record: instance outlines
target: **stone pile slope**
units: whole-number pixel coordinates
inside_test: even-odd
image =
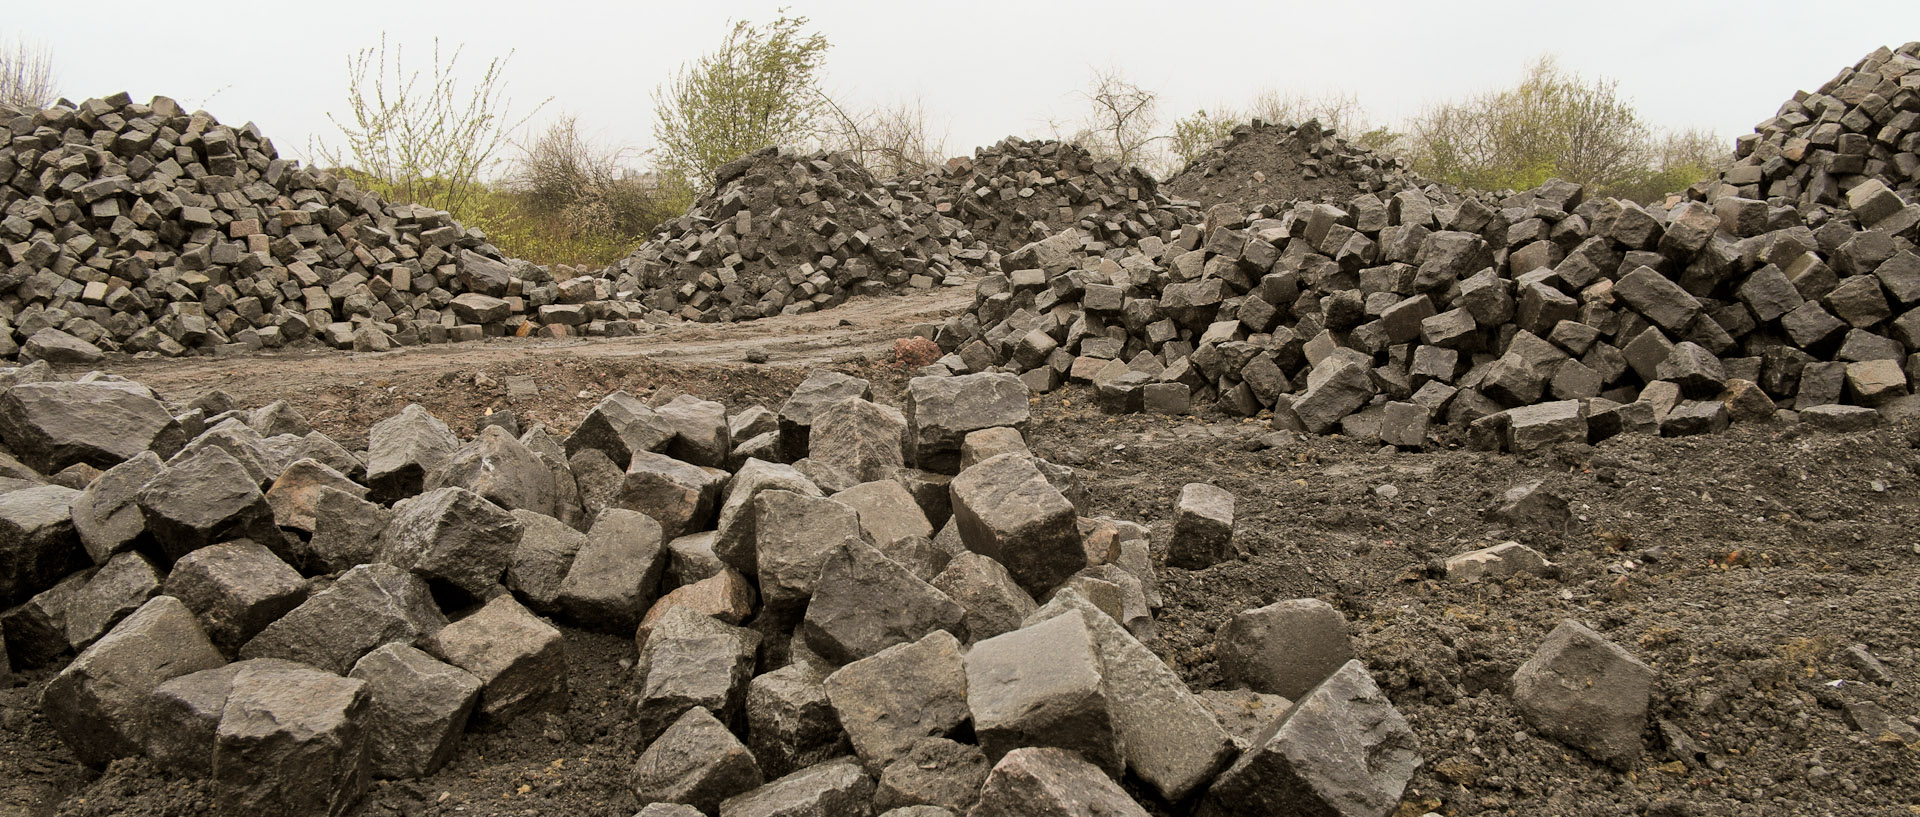
[[[981,282],[973,311],[948,321],[937,339],[952,353],[937,366],[944,371],[1013,370],[1037,390],[1066,381],[1092,382],[1114,410],[1187,411],[1195,400],[1246,416],[1272,409],[1275,426],[1352,435],[1415,448],[1428,442],[1430,423],[1474,427],[1483,443],[1522,450],[1562,440],[1597,440],[1627,429],[1687,435],[1769,416],[1783,403],[1810,419],[1845,425],[1877,418],[1871,407],[1907,406],[1920,340],[1920,222],[1883,215],[1865,227],[1857,211],[1808,211],[1735,196],[1649,208],[1628,201],[1588,199],[1577,185],[1554,182],[1486,207],[1474,199],[1438,204],[1419,190],[1356,197],[1343,204],[1270,205],[1241,218],[1223,215],[1127,250],[1110,250],[1067,233],[1012,256],[1031,263]],[[1877,208],[1920,214],[1873,179],[1849,191]]]
[[[1257,119],[1237,127],[1163,184],[1169,195],[1193,201],[1206,208],[1225,203],[1245,213],[1266,204],[1292,200],[1346,200],[1359,193],[1393,193],[1401,189],[1425,187],[1428,183],[1408,171],[1401,160],[1353,145],[1313,120],[1296,126],[1268,123]]]
[[[484,236],[427,207],[389,204],[343,177],[283,159],[254,126],[229,127],[203,112],[189,113],[165,96],[140,104],[121,94],[32,112],[0,110],[12,136],[0,151],[0,356],[13,357],[21,347],[62,347],[53,355],[93,360],[100,350],[178,355],[196,352],[254,350],[313,340],[361,350],[534,331],[624,333],[638,315],[613,299],[609,285],[586,279],[556,282],[548,271],[523,262],[503,261]]]
[[[938,212],[963,222],[974,239],[1001,254],[1068,228],[1078,228],[1117,247],[1199,219],[1194,208],[1170,201],[1151,176],[1136,168],[1120,168],[1116,162],[1097,159],[1076,143],[1009,137],[968,157],[957,158],[917,179],[905,180],[902,187],[917,194]]]
[[[1289,600],[1241,613],[1219,636],[1224,689],[1193,691],[1152,649],[1161,570],[1200,570],[1235,557],[1235,497],[1214,486],[1191,484],[1180,494],[1162,568],[1142,524],[1088,515],[1077,475],[1026,448],[1029,390],[1009,373],[912,379],[900,408],[873,403],[868,382],[828,371],[812,374],[780,408],[737,411],[684,394],[652,405],[620,391],[606,397],[565,437],[497,413],[464,438],[416,405],[371,427],[365,452],[345,450],[284,403],[247,410],[218,392],[172,406],[138,383],[95,372],[68,381],[40,362],[0,373],[0,577],[0,681],[17,669],[46,677],[40,712],[78,760],[92,766],[141,755],[173,774],[210,777],[215,813],[348,813],[374,779],[431,776],[458,752],[462,734],[568,708],[568,625],[633,637],[629,722],[640,737],[627,785],[644,814],[1048,815],[1101,814],[1390,814],[1423,757],[1413,731],[1356,658],[1345,618],[1322,600]],[[1515,703],[1548,734],[1603,761],[1630,766],[1640,754],[1650,670],[1585,629],[1572,624],[1515,675]],[[1539,569],[1510,546],[1460,557],[1460,575]],[[1609,678],[1604,698],[1582,692],[1597,672]]]
[[[685,215],[662,226],[653,238],[602,274],[652,308],[691,320],[724,322],[809,311],[836,305],[849,296],[957,284],[965,274],[991,262],[991,253],[962,240],[966,228],[890,182],[877,181],[865,168],[841,153],[802,154],[770,147],[722,167],[714,191],[701,197]]]
[[[1862,226],[1899,233],[1915,216],[1890,206],[1866,209],[1851,201],[1852,191],[1866,180],[1877,180],[1912,202],[1920,188],[1920,42],[1910,42],[1894,50],[1880,48],[1809,93],[1799,92],[1751,134],[1738,138],[1735,163],[1719,180],[1737,195],[1802,207],[1851,207]]]

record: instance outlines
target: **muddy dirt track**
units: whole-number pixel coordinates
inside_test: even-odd
[[[1860,717],[1869,701],[1909,726],[1920,722],[1920,458],[1913,429],[1891,427],[1840,436],[1782,425],[1744,426],[1714,438],[1627,437],[1521,457],[1460,450],[1389,452],[1347,440],[1272,433],[1256,420],[1101,415],[1083,386],[1035,398],[1030,441],[1038,454],[1077,469],[1098,513],[1147,522],[1163,541],[1181,484],[1210,481],[1237,495],[1240,559],[1202,571],[1163,569],[1159,653],[1197,689],[1218,685],[1211,633],[1236,612],[1284,598],[1322,597],[1349,617],[1358,653],[1416,730],[1425,756],[1399,815],[1920,815],[1920,750]],[[609,390],[691,392],[738,408],[778,404],[810,367],[826,366],[873,379],[877,400],[897,404],[908,373],[889,364],[892,340],[967,303],[963,291],[917,297],[854,302],[823,313],[735,325],[684,325],[613,341],[500,341],[371,355],[312,353],[214,360],[122,361],[106,366],[179,400],[219,387],[250,406],[285,398],[343,443],[363,443],[365,427],[412,402],[421,402],[465,435],[488,410],[566,430]],[[624,783],[640,746],[624,714],[634,647],[629,640],[567,630],[573,704],[564,716],[526,719],[499,733],[472,734],[453,764],[427,780],[376,784],[358,814],[629,815],[636,809]],[[1588,624],[1659,671],[1643,759],[1627,772],[1608,768],[1530,730],[1507,696],[1508,677],[1562,618]],[[0,815],[202,814],[209,804],[205,786],[127,759],[98,772],[79,765],[37,714],[37,695],[52,673],[41,669],[0,692]],[[1448,583],[1429,567],[1437,558],[1510,539],[1533,545],[1561,565],[1557,577],[1471,585]],[[1507,487],[1539,480],[1571,505],[1564,525],[1499,524],[1484,515]],[[1861,644],[1885,666],[1879,679],[1845,654]],[[768,363],[743,362],[757,348]]]

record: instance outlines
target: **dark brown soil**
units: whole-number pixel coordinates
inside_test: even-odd
[[[1211,634],[1235,612],[1289,597],[1323,597],[1351,619],[1358,653],[1419,734],[1425,757],[1400,815],[1920,815],[1920,750],[1850,729],[1842,704],[1868,698],[1912,723],[1920,712],[1920,637],[1912,611],[1920,600],[1920,456],[1901,427],[1839,436],[1780,426],[1742,427],[1714,438],[1624,438],[1520,458],[1472,451],[1386,452],[1341,439],[1274,434],[1254,420],[1100,415],[1084,388],[1037,397],[1030,439],[1039,454],[1078,469],[1097,513],[1147,522],[1163,538],[1180,485],[1212,481],[1237,495],[1240,559],[1203,571],[1164,570],[1160,653],[1198,689],[1218,684]],[[140,362],[109,367],[181,398],[218,386],[252,405],[285,396],[328,431],[350,440],[409,400],[421,401],[464,433],[490,407],[567,429],[607,391],[679,389],[740,406],[778,403],[811,366],[824,365],[874,379],[879,399],[895,402],[907,375],[887,363],[886,344],[922,315],[880,319],[834,309],[774,342],[746,324],[731,329],[776,352],[770,365],[738,364],[718,334],[701,354],[676,358],[667,342],[641,356],[622,343],[488,344],[383,355]],[[571,706],[565,716],[527,719],[500,733],[471,735],[449,768],[426,780],[377,784],[358,814],[631,815],[635,806],[623,783],[640,747],[624,716],[633,648],[629,640],[568,630]],[[1660,671],[1644,758],[1631,772],[1618,772],[1531,732],[1506,696],[1507,678],[1562,618],[1590,625]],[[79,766],[37,713],[37,697],[52,671],[39,670],[0,694],[0,815],[199,815],[209,806],[205,785],[158,772],[143,761],[122,761],[101,772]],[[1458,586],[1431,573],[1434,559],[1512,538],[1538,548],[1563,566],[1559,578]],[[1570,502],[1575,520],[1563,529],[1513,528],[1485,521],[1484,513],[1507,487],[1537,479]],[[1865,644],[1897,679],[1891,687],[1867,683],[1840,651]],[[782,364],[779,350],[838,331],[844,348]],[[505,397],[506,376],[535,377],[540,395],[520,402]],[[838,327],[838,312],[861,326]]]

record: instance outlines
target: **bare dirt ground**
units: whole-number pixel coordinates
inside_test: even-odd
[[[1212,481],[1237,495],[1239,560],[1201,571],[1163,569],[1159,653],[1197,689],[1218,685],[1211,634],[1236,612],[1286,598],[1323,597],[1350,618],[1358,653],[1419,734],[1425,757],[1399,815],[1896,815],[1920,815],[1920,750],[1858,718],[1858,702],[1878,702],[1897,722],[1920,723],[1920,458],[1913,429],[1892,427],[1841,436],[1779,426],[1744,426],[1714,438],[1622,438],[1523,457],[1456,450],[1393,453],[1339,438],[1300,438],[1229,418],[1100,415],[1083,387],[1036,397],[1030,439],[1037,453],[1078,470],[1097,513],[1147,522],[1163,539],[1181,484]],[[740,408],[756,402],[775,407],[814,365],[873,378],[877,399],[897,403],[907,373],[888,364],[890,343],[910,326],[965,306],[964,293],[852,303],[824,313],[736,325],[673,327],[639,339],[586,342],[503,341],[364,356],[324,353],[222,360],[128,361],[107,367],[180,399],[217,387],[252,405],[288,398],[327,432],[349,442],[409,401],[421,402],[464,434],[489,409],[568,429],[607,391],[687,391]],[[567,630],[572,704],[565,716],[527,719],[497,733],[471,735],[450,767],[425,780],[377,784],[358,814],[629,816],[636,809],[624,781],[641,747],[624,717],[633,647],[629,640]],[[1562,618],[1585,622],[1659,671],[1642,761],[1618,772],[1531,731],[1507,697],[1508,677]],[[41,669],[0,690],[0,815],[189,815],[207,810],[206,786],[129,759],[97,771],[78,765],[37,713],[36,698],[52,672]],[[1510,539],[1541,549],[1561,566],[1558,576],[1473,585],[1450,584],[1429,568],[1434,559]],[[1507,487],[1540,479],[1571,504],[1565,526],[1501,525],[1484,516]],[[1885,663],[1878,681],[1844,653],[1857,643]],[[740,362],[755,347],[768,353],[766,365]],[[528,377],[537,394],[509,396]]]

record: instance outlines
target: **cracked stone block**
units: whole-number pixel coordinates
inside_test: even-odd
[[[369,785],[366,719],[370,701],[365,682],[306,667],[252,665],[236,673],[216,733],[212,765],[214,810],[223,814],[265,814],[270,813],[344,815],[356,805]]]
[[[1216,653],[1224,677],[1262,693],[1274,694],[1296,700],[1351,659],[1354,654],[1345,618],[1330,605],[1317,599],[1287,600],[1237,614],[1216,635]]]
[[[82,763],[96,766],[143,751],[151,725],[148,715],[153,689],[169,679],[226,664],[189,609],[177,599],[163,595],[152,598],[79,655],[44,688],[39,708],[57,735]]]
[[[718,720],[706,709],[697,707],[687,711],[641,753],[629,776],[629,785],[642,807],[657,803],[680,803],[690,805],[708,814],[716,811],[723,800],[759,788],[765,781],[752,753]]]
[[[371,774],[380,778],[403,779],[430,776],[452,759],[483,686],[481,680],[463,669],[444,662],[415,647],[389,642],[362,657],[347,676],[366,683],[370,701],[367,733]]]
[[[1032,459],[1016,454],[1002,454],[972,466],[954,478],[950,485],[954,517],[967,549],[999,561],[1028,592],[1038,597],[1087,565],[1078,532],[1076,508],[1040,471]]]
[[[1642,756],[1642,737],[1656,672],[1626,651],[1578,622],[1564,619],[1513,676],[1513,701],[1531,726],[1544,735],[1577,748],[1597,760],[1623,769],[1629,767]]]
[[[948,736],[969,718],[966,678],[960,642],[946,631],[936,631],[913,643],[896,645],[844,666],[827,677],[824,686],[839,721],[851,739],[852,746],[869,771],[877,773],[905,755],[920,738]]]
[[[1123,766],[1122,750],[1101,676],[1102,670],[1092,636],[1081,616],[1060,615],[975,644],[965,657],[967,701],[979,742],[990,758],[999,758],[1020,747],[1041,746],[1075,751],[1109,775],[1118,776]]]
[[[1204,797],[1208,813],[1237,817],[1291,813],[1355,815],[1386,815],[1398,805],[1410,779],[1422,760],[1418,740],[1404,718],[1378,688],[1359,661],[1349,661],[1296,702],[1286,715],[1268,725],[1252,742],[1254,746],[1218,777]]]
[[[327,588],[314,593],[289,612],[270,623],[239,649],[240,658],[280,658],[296,661],[338,673],[348,672],[361,657],[389,641],[415,645],[447,625],[425,582],[405,570],[386,564],[367,564],[348,571]]]
[[[432,581],[444,582],[475,598],[486,598],[498,584],[512,561],[523,527],[512,514],[469,490],[452,487],[438,489],[404,501],[393,507],[393,518],[380,535],[379,560],[411,570]]]
[[[523,715],[544,712],[563,712],[569,703],[565,643],[560,631],[507,595],[493,598],[473,614],[445,626],[424,640],[423,648],[432,655],[472,674],[483,684],[473,715],[479,727],[494,730]]]

